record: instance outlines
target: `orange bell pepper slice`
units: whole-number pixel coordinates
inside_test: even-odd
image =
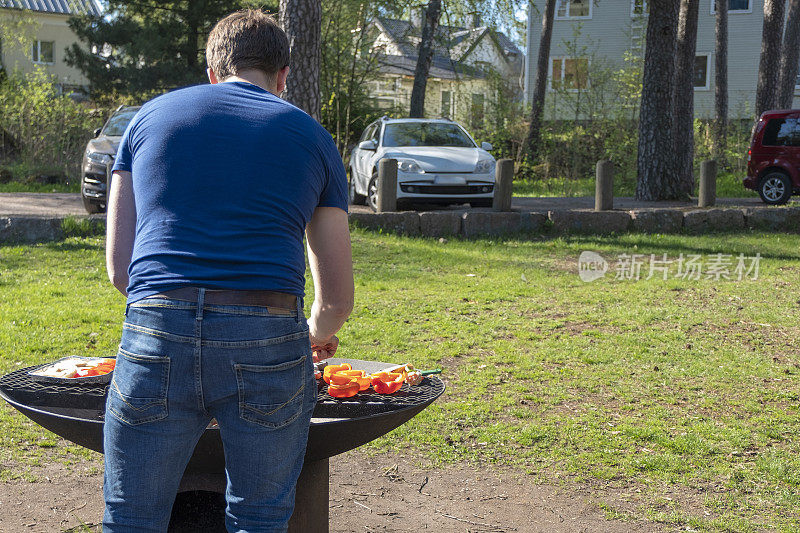
[[[331,385],[342,386],[350,384],[353,379],[352,377],[348,376],[341,372],[337,372],[329,375],[329,384]]]
[[[363,391],[369,388],[371,384],[370,377],[366,376],[364,370],[348,370],[338,371],[333,374],[336,375],[341,375],[349,377],[349,378],[358,382],[360,387],[358,391]]]
[[[376,393],[383,394],[392,394],[396,392],[401,388],[405,378],[405,374],[401,373],[379,372],[379,373],[371,375],[371,384]]]
[[[351,364],[345,363],[341,364],[343,365],[329,365],[324,368],[323,375],[323,379],[326,383],[330,383],[330,377],[333,373],[341,371],[352,370]]]
[[[346,384],[339,385],[332,381],[328,388],[328,394],[335,398],[346,398],[354,396],[359,392],[359,384],[354,380],[349,380]]]

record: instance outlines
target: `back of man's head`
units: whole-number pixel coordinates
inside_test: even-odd
[[[278,71],[288,65],[290,53],[288,39],[285,33],[272,16],[259,10],[248,9],[232,13],[218,22],[211,31],[207,42],[206,53],[207,64],[214,72],[219,80],[236,75],[246,70],[255,69],[264,72],[270,82],[274,82]]]

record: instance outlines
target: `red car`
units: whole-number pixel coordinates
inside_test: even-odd
[[[756,124],[748,156],[748,167],[747,176],[743,181],[744,187],[757,191],[764,202],[773,205],[786,204],[795,190],[800,191],[800,110],[776,110],[764,112]]]

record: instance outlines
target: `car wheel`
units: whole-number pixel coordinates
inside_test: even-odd
[[[760,180],[758,188],[759,195],[764,202],[771,205],[781,205],[788,202],[793,192],[791,179],[785,173],[776,171],[767,174]]]
[[[373,212],[377,212],[378,208],[378,184],[377,186],[378,174],[376,170],[373,174],[368,186],[367,203]]]
[[[474,200],[469,202],[470,206],[474,208],[483,207],[492,207],[493,203],[493,199],[491,198],[487,198],[489,199],[482,199]]]
[[[350,178],[348,188],[348,200],[351,205],[364,205],[366,201],[366,197],[358,193],[355,186],[355,180],[354,173],[351,169]]]
[[[89,199],[82,195],[82,199],[85,210],[90,214],[94,214],[103,213],[106,211],[106,206],[103,204],[97,203]]]

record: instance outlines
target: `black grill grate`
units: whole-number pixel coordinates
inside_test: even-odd
[[[43,365],[21,369],[0,377],[0,390],[11,399],[26,406],[37,408],[58,407],[104,411],[106,394],[108,389],[108,384],[72,383],[58,384],[37,381],[29,376],[28,372]],[[412,387],[405,383],[397,393],[389,395],[383,395],[372,392],[360,392],[357,396],[344,399],[336,399],[327,394],[327,385],[323,384],[318,393],[314,416],[320,418],[353,418],[374,415],[430,403],[443,393],[445,385],[438,377],[428,376],[418,385]]]
[[[58,407],[103,410],[108,384],[74,383],[57,384],[39,381],[28,375],[29,371],[39,368],[46,365],[39,365],[21,369],[0,377],[0,390],[16,402],[33,407]]]
[[[354,397],[342,399],[336,399],[327,394],[327,384],[319,390],[317,405],[313,415],[317,417],[345,417],[352,418],[387,412],[430,403],[444,392],[445,385],[438,377],[428,376],[418,385],[412,387],[407,384],[403,384],[402,388],[394,394],[385,395],[369,391],[360,392]]]

